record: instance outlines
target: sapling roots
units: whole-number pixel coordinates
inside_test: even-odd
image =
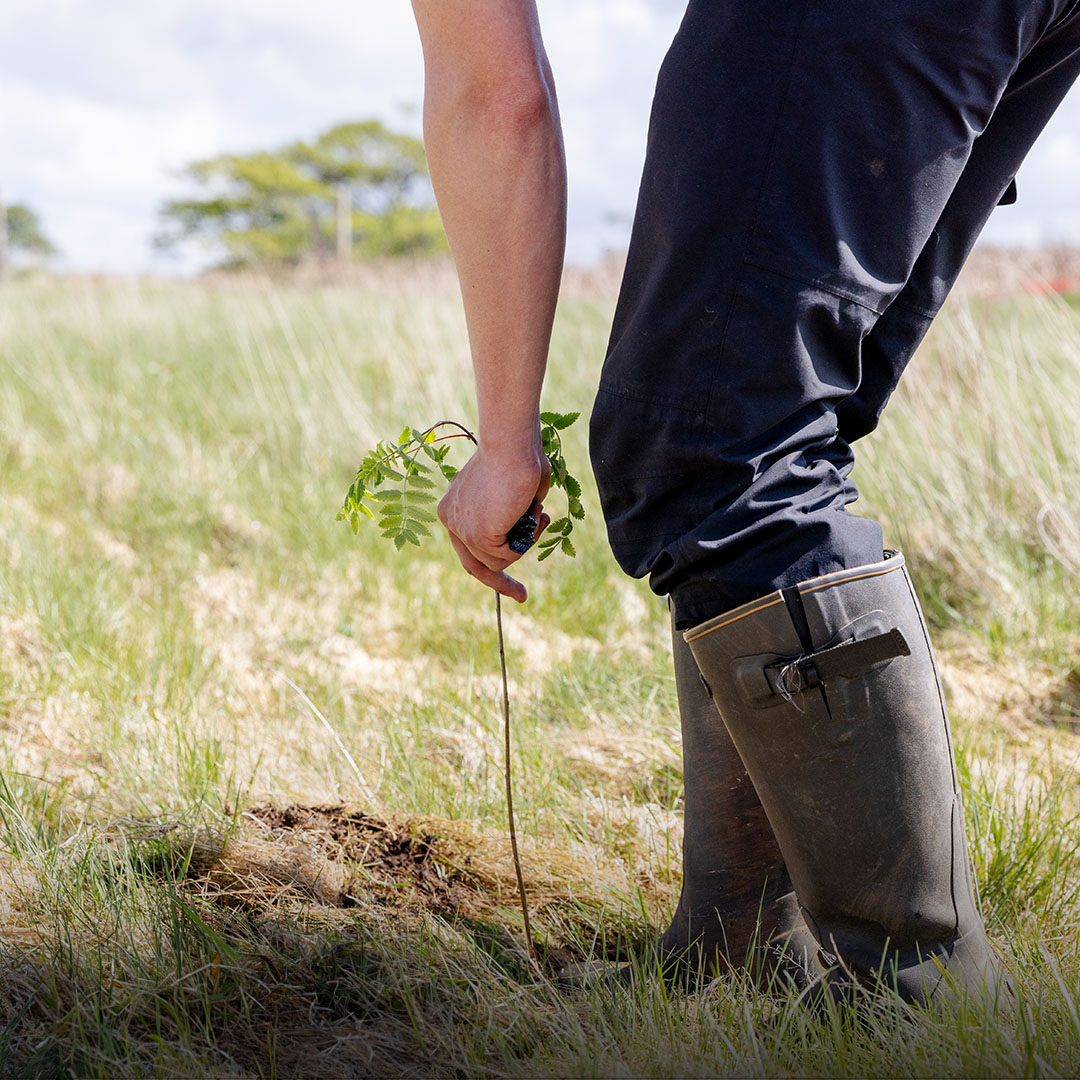
[[[435,502],[433,473],[450,482],[458,470],[446,462],[451,440],[464,438],[476,446],[475,434],[455,421],[442,420],[423,430],[406,426],[396,441],[382,441],[363,458],[336,518],[347,521],[356,534],[363,515],[377,522],[383,537],[392,540],[399,551],[409,544],[419,547],[421,538],[428,535],[435,516],[430,507]],[[551,484],[566,491],[567,513],[550,524],[543,539],[538,542],[539,561],[559,550],[572,558],[576,553],[570,537],[575,521],[584,517],[580,483],[568,472],[563,456],[560,432],[577,420],[579,413],[562,414],[547,412],[541,414],[542,446],[551,466]],[[511,718],[500,593],[494,593],[501,674],[504,747],[504,771],[509,835],[521,906],[526,944],[530,961],[538,963],[517,839],[513,800],[511,758]],[[528,508],[507,533],[507,544],[516,554],[524,554],[536,541],[537,520]]]

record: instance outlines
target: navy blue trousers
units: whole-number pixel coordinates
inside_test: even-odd
[[[689,625],[808,577],[879,560],[883,547],[880,526],[847,510],[858,494],[851,479],[853,442],[871,431],[991,212],[1005,194],[1023,157],[1080,71],[1080,0],[692,0],[657,81],[646,160],[623,284],[590,428],[591,451],[612,547],[623,569],[673,598],[679,625]]]

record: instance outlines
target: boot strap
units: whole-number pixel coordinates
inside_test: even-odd
[[[876,665],[899,656],[910,656],[910,648],[901,630],[896,626],[889,631],[859,640],[852,640],[782,664],[771,665],[770,676],[775,670],[775,677],[769,679],[780,696],[787,697],[821,686],[826,680],[837,677],[854,678]]]
[[[861,675],[874,666],[899,656],[910,656],[910,648],[901,630],[896,628],[859,639],[854,638],[807,655],[792,658],[769,654],[741,657],[732,662],[732,672],[745,700],[755,708],[766,708],[778,704],[778,699],[789,700],[796,695],[820,686],[827,680],[838,677],[853,678]]]

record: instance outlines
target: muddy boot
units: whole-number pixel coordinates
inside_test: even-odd
[[[671,923],[656,945],[654,957],[667,981],[685,985],[747,965],[762,984],[776,978],[806,982],[805,968],[817,946],[803,923],[781,853],[758,796],[704,684],[690,648],[673,627],[673,656],[681,721],[684,782],[683,878],[679,903]]]
[[[820,944],[827,984],[837,995],[885,983],[913,1003],[948,994],[974,993],[993,1003],[1005,989],[975,903],[947,716],[926,628],[901,555],[891,553],[880,563],[830,574],[748,603],[687,631],[685,637],[765,808],[809,927]]]

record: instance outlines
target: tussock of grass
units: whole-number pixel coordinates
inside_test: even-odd
[[[1023,998],[1016,1020],[946,1009],[915,1013],[895,1001],[816,1015],[780,986],[762,994],[734,973],[681,999],[646,978],[628,989],[564,997],[545,978],[566,961],[636,955],[677,899],[681,834],[678,729],[665,608],[639,583],[624,581],[608,555],[593,489],[575,561],[526,567],[530,605],[506,614],[515,725],[516,802],[542,969],[526,961],[504,822],[496,654],[490,596],[461,573],[445,543],[403,558],[366,533],[356,541],[332,517],[362,449],[406,422],[470,415],[468,355],[458,297],[433,279],[423,287],[58,281],[19,281],[0,291],[0,801],[0,1076],[1071,1075],[1080,1067],[1080,873],[1077,854],[1080,486],[1080,316],[1067,303],[1043,298],[957,302],[946,311],[857,465],[866,506],[908,556],[937,637],[954,717],[975,866],[991,933],[1017,977]],[[602,354],[611,303],[588,295],[564,301],[553,345],[551,408],[588,407]],[[302,689],[352,754],[359,776],[291,683]],[[585,431],[568,431],[567,459],[585,463]]]

